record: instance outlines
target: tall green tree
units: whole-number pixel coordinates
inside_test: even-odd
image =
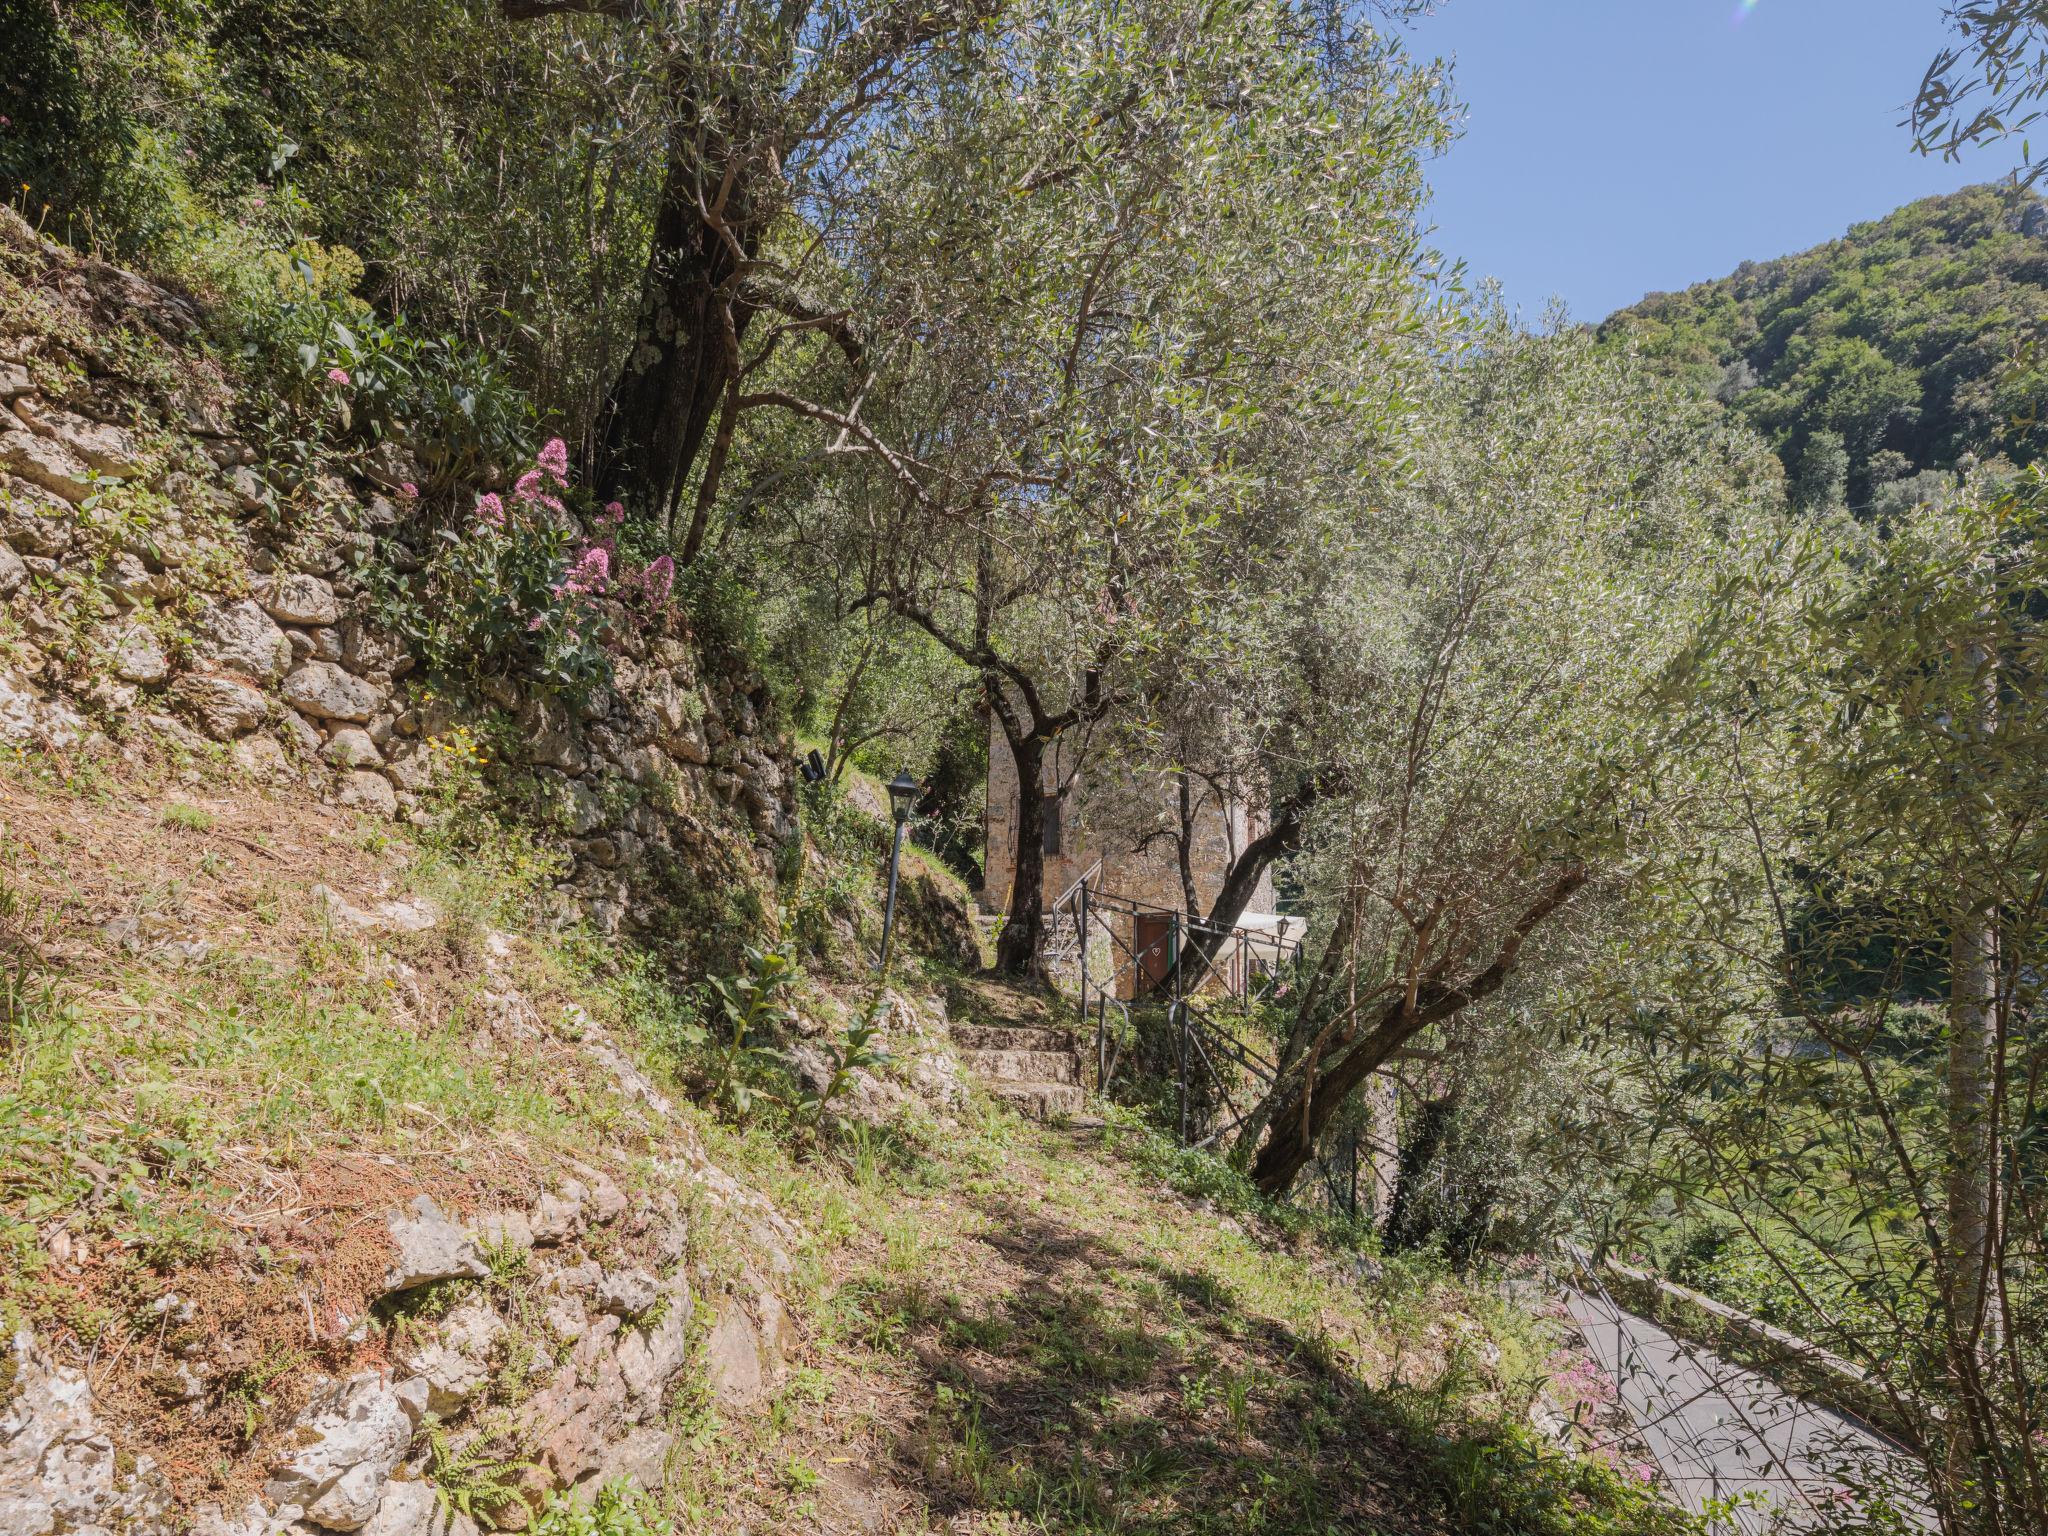
[[[1042,812],[1056,742],[1066,774],[1104,720],[1129,708],[1261,578],[1246,552],[1286,542],[1324,479],[1356,469],[1396,440],[1406,379],[1430,323],[1417,222],[1421,154],[1444,134],[1438,79],[1370,30],[1332,33],[1324,11],[1273,0],[1239,0],[1207,8],[1038,0],[1012,9],[978,67],[939,84],[871,147],[868,174],[834,213],[854,310],[867,318],[865,369],[850,401],[822,400],[799,379],[742,393],[742,407],[773,407],[817,425],[821,449],[846,466],[831,495],[844,514],[828,559],[864,573],[866,601],[925,633],[976,678],[1025,787],[1016,820],[1017,860],[998,963],[1013,972],[1035,965],[1042,927]]]
[[[1329,678],[1348,732],[1331,762],[1347,789],[1317,806],[1299,873],[1318,912],[1315,967],[1281,1051],[1281,1073],[1246,1129],[1254,1180],[1271,1194],[1286,1193],[1350,1099],[1371,1076],[1504,993],[1519,971],[1573,952],[1586,918],[1631,871],[1638,800],[1653,793],[1658,734],[1641,713],[1647,688],[1687,635],[1723,538],[1776,496],[1776,475],[1747,432],[1729,432],[1715,409],[1653,386],[1629,360],[1604,357],[1584,332],[1527,336],[1496,311],[1481,318],[1468,353],[1430,392],[1410,472],[1377,485],[1347,506],[1356,552],[1342,604],[1352,629],[1345,669]]]
[[[2048,1523],[2041,1405],[2047,1167],[2040,1144],[2048,1045],[2039,1021],[2048,866],[2044,487],[2031,475],[2018,493],[1974,492],[1903,515],[1881,537],[1832,523],[1759,547],[1714,602],[1698,645],[1673,669],[1662,710],[1692,769],[1661,813],[1654,868],[1634,887],[1642,918],[1614,969],[1614,1017],[1641,1030],[1645,1048],[1633,1066],[1659,1185],[1715,1215],[1788,1300],[1801,1331],[1866,1368],[1923,1465],[1944,1531],[2020,1533]]]

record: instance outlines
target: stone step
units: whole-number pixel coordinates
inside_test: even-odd
[[[1085,1097],[1080,1085],[1069,1083],[1000,1081],[988,1085],[993,1096],[1008,1103],[1025,1115],[1040,1120],[1078,1115],[1085,1106]]]
[[[992,1084],[1019,1082],[1034,1083],[1078,1084],[1080,1080],[1079,1058],[1072,1050],[1048,1051],[1005,1049],[971,1049],[959,1052],[964,1067]]]
[[[964,1050],[989,1051],[1071,1051],[1076,1049],[1076,1039],[1066,1031],[1050,1027],[954,1024],[949,1032],[952,1043]]]

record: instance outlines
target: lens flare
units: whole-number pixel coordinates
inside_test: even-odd
[[[1732,24],[1740,26],[1758,7],[1760,0],[1739,0]]]

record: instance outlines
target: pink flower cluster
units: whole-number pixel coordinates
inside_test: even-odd
[[[658,557],[642,570],[639,576],[640,585],[651,606],[659,607],[666,603],[672,591],[675,578],[675,563],[671,556],[665,554]]]
[[[585,545],[550,592],[554,605],[528,617],[527,631],[540,632],[559,613],[565,635],[577,637],[583,619],[582,600],[631,589],[655,609],[670,601],[676,578],[676,564],[670,555],[661,555],[636,572],[618,557],[616,531],[626,522],[623,503],[611,501],[594,520],[606,535]],[[533,467],[518,477],[508,499],[488,492],[478,496],[473,512],[479,532],[499,535],[509,530],[522,507],[544,508],[559,513],[566,509],[556,492],[569,485],[568,451],[563,438],[553,438],[539,451]],[[407,495],[418,494],[408,485]]]
[[[517,499],[545,507],[557,513],[564,512],[563,503],[550,487],[565,488],[568,483],[567,449],[564,440],[555,437],[544,446],[537,457],[536,466],[521,476],[515,484],[513,494]]]
[[[605,545],[595,545],[586,549],[561,582],[552,589],[556,597],[595,595],[602,593],[610,579],[610,552]]]
[[[328,381],[338,386],[346,387],[351,384],[351,377],[347,371],[339,367],[333,367],[328,370],[326,377]]]

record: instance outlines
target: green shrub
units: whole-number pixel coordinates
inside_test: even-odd
[[[651,1497],[623,1479],[606,1483],[594,1498],[585,1503],[565,1494],[551,1495],[532,1527],[532,1536],[668,1536],[670,1525],[660,1514]]]
[[[515,674],[578,703],[613,680],[608,641],[615,616],[626,615],[636,622],[663,622],[669,614],[675,563],[664,553],[636,566],[621,549],[622,514],[616,502],[593,521],[607,533],[597,540],[582,536],[562,497],[569,487],[566,444],[559,438],[550,441],[506,497],[492,491],[477,498],[469,524],[441,530],[437,547],[417,581],[382,583],[377,598],[385,619],[411,639],[433,673],[474,680]]]

